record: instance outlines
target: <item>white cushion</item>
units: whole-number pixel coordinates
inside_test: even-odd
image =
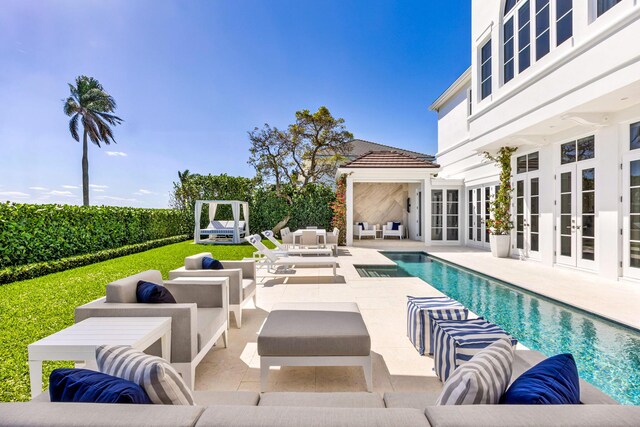
[[[97,348],[96,357],[99,370],[104,373],[136,383],[142,387],[154,404],[183,405],[195,405],[192,393],[178,372],[167,362],[162,358],[148,355],[129,346],[121,345],[104,345]]]
[[[492,404],[498,404],[501,397],[507,389],[512,373],[512,366],[514,359],[514,352],[511,341],[507,339],[500,339],[472,357],[470,361],[458,367],[447,380],[436,405]]]
[[[363,226],[364,230],[368,230],[369,229],[369,225],[368,222],[363,222]]]
[[[387,222],[386,227],[386,228],[388,231],[392,230],[393,224],[393,222]]]

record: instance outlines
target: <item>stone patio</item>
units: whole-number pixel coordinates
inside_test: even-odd
[[[360,243],[358,247],[340,248],[338,280],[334,283],[330,269],[298,268],[286,277],[276,277],[261,270],[258,275],[264,275],[257,285],[257,307],[245,306],[242,329],[236,329],[232,319],[229,334],[229,348],[215,347],[198,367],[196,374],[196,390],[242,390],[259,391],[259,359],[256,342],[260,328],[274,303],[304,301],[354,301],[358,303],[372,340],[373,364],[373,390],[380,393],[388,391],[438,391],[442,386],[433,371],[433,358],[419,355],[406,336],[406,296],[437,296],[442,294],[418,278],[360,278],[353,265],[361,264],[379,265],[394,264],[377,250],[425,250],[437,256],[549,296],[581,307],[640,329],[640,315],[636,309],[640,304],[640,287],[624,282],[609,281],[589,274],[510,259],[498,260],[485,251],[456,247],[425,247],[423,243],[412,241],[373,240]],[[364,375],[360,367],[287,367],[270,371],[268,391],[366,391]]]

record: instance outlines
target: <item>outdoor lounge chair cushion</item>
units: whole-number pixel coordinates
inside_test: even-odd
[[[222,264],[219,260],[214,259],[211,257],[206,256],[202,258],[202,267],[203,269],[212,270],[220,270],[224,269],[223,265]]]
[[[154,283],[143,281],[139,281],[137,285],[136,295],[138,303],[153,303],[151,304],[169,303],[176,304],[176,301],[170,291],[163,286]]]
[[[340,303],[282,303],[275,305],[266,320],[258,337],[258,354],[263,356],[370,356],[371,340],[366,326],[356,303]]]
[[[223,324],[226,319],[225,311],[221,308],[197,308],[197,328],[198,352],[201,351],[204,345],[211,340],[215,333]]]
[[[300,407],[353,408],[385,408],[384,402],[379,394],[366,392],[306,392],[302,393],[298,392],[271,392],[273,393],[263,393],[260,399],[259,406],[277,406]]]
[[[49,394],[51,402],[71,402],[148,404],[152,403],[143,388],[136,383],[96,371],[85,369],[65,369],[55,369],[50,376]]]
[[[580,388],[578,370],[572,354],[561,354],[549,358],[536,365],[517,378],[511,385],[503,396],[500,403],[521,405],[530,404],[580,404]]]
[[[112,375],[134,382],[142,386],[152,402],[156,404],[181,405],[195,405],[193,395],[178,372],[167,362],[162,358],[148,355],[129,346],[123,345],[104,345],[97,348],[96,353],[97,364],[100,371]]]
[[[467,362],[461,365],[448,377],[441,394],[436,404],[443,405],[488,404],[497,404],[507,388],[511,377],[514,352],[511,340],[507,338],[502,338],[477,353]]]

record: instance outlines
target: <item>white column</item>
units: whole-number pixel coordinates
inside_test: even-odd
[[[347,176],[346,181],[346,242],[347,246],[351,246],[353,243],[353,179],[351,176]]]
[[[556,207],[553,202],[557,199],[559,201],[557,177],[555,171],[556,165],[559,164],[559,146],[553,144],[540,148],[539,153],[540,176],[539,181],[539,240],[540,262],[551,267],[555,261],[554,251],[557,233],[554,228]],[[515,199],[515,187],[512,195]],[[518,154],[516,151],[514,158],[517,158]],[[515,246],[515,239],[511,242]],[[517,169],[517,164],[513,166]]]

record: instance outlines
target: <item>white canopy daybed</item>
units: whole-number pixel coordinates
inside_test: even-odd
[[[248,233],[249,227],[249,207],[247,202],[239,201],[213,200],[197,200],[195,206],[195,220],[194,243],[224,243],[239,244]],[[231,205],[232,210],[233,220],[214,220],[218,205]],[[209,210],[209,225],[205,228],[201,228],[201,223],[202,207],[207,203]],[[240,220],[240,210],[242,209],[243,220]],[[207,236],[203,240],[202,236]]]

